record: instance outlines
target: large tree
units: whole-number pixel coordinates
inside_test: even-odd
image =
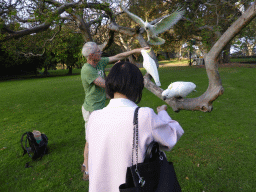
[[[85,41],[96,41],[106,48],[113,42],[114,34],[119,35],[120,34],[135,38],[142,48],[148,45],[145,39],[145,31],[137,26],[125,26],[124,23],[118,23],[118,17],[121,12],[118,5],[119,1],[74,0],[65,1],[67,0],[43,0],[45,1],[33,0],[28,1],[22,0],[4,2],[1,5],[0,13],[1,19],[1,34],[0,41],[4,42],[11,39],[16,38],[46,30],[50,28],[54,28],[58,25],[70,22],[75,22],[81,33]],[[178,111],[182,109],[189,110],[212,111],[212,102],[218,98],[223,92],[223,89],[217,67],[217,61],[219,56],[226,46],[227,48],[232,39],[246,26],[247,26],[256,15],[256,10],[255,3],[250,5],[246,4],[245,8],[249,6],[243,14],[238,15],[239,11],[235,11],[233,15],[231,10],[241,10],[234,6],[236,1],[215,0],[211,1],[205,0],[200,1],[184,0],[184,8],[186,11],[183,21],[180,21],[184,26],[177,24],[176,30],[180,29],[183,35],[197,39],[202,40],[206,47],[204,59],[207,73],[209,80],[209,85],[204,94],[196,98],[182,99],[172,98],[165,101],[172,107],[174,111]],[[169,1],[137,0],[126,1],[128,10],[137,7],[139,12],[149,14],[146,10],[150,8],[148,5],[165,3],[173,10],[179,7],[178,0]],[[145,82],[145,87],[161,99],[161,94],[163,90],[155,85],[150,79],[150,75],[146,74],[144,78]],[[152,17],[151,24],[157,23],[158,18],[170,12],[170,10],[160,10]],[[158,65],[154,52],[151,50],[151,55]],[[101,36],[97,35],[101,28],[105,29]],[[22,21],[25,24],[19,25]],[[147,17],[152,15],[143,15]]]

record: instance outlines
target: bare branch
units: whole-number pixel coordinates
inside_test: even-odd
[[[16,32],[10,29],[4,24],[3,23],[3,28],[2,29],[7,32],[11,34],[14,34]]]
[[[84,35],[84,39],[87,41],[93,41],[90,31],[90,27],[84,20],[81,16],[73,13],[72,15],[74,19],[78,25],[79,29],[84,32],[83,35]]]
[[[20,52],[19,53],[24,55],[25,57],[36,56],[43,56],[46,50],[46,48],[45,48],[47,43],[53,41],[54,39],[61,30],[61,25],[59,25],[59,30],[49,39],[48,39],[45,41],[43,47],[42,45],[43,52],[40,54],[34,54],[31,52],[28,53]]]
[[[21,18],[16,15],[13,17],[18,20],[18,21],[23,23],[30,22],[34,22],[39,21],[34,18],[21,19]]]
[[[106,50],[111,46],[114,41],[114,36],[115,32],[110,30],[109,32],[109,36],[108,34],[109,38],[107,42],[105,42],[106,44],[103,48],[102,50]]]
[[[43,24],[37,26],[30,29],[20,30],[22,31],[13,32],[8,35],[2,39],[1,38],[0,42],[3,42],[13,38],[17,38],[34,33],[41,32],[47,30],[51,25],[53,21],[53,18],[49,17]],[[56,10],[53,14],[53,16],[59,15],[64,12],[67,8],[72,7],[77,5],[77,3],[69,3],[65,4],[56,9]],[[8,33],[8,29],[5,28],[5,29]]]
[[[62,4],[60,2],[53,0],[45,0],[45,2],[46,2],[53,5],[57,6],[61,6]]]
[[[136,34],[135,31],[136,30],[131,28],[125,27],[123,27],[118,25],[114,22],[110,22],[109,26],[107,27],[111,30],[125,34],[129,36],[132,36]]]
[[[90,21],[87,23],[89,26],[93,24],[98,23],[102,21],[104,17],[109,18],[109,16],[105,14],[101,14],[100,17],[94,20]]]

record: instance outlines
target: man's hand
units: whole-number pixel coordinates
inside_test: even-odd
[[[138,53],[140,53],[142,49],[143,50],[148,50],[152,48],[149,47],[142,47],[144,48],[140,48],[134,49],[138,51]]]
[[[167,111],[165,110],[167,110],[167,105],[163,105],[158,107],[157,106],[157,111],[158,113],[163,110]]]

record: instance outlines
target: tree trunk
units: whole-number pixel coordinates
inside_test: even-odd
[[[69,69],[68,74],[68,75],[72,75],[72,66],[68,66],[68,71]]]
[[[223,51],[222,60],[223,63],[230,63],[230,52],[231,44],[230,43],[226,46],[225,47]]]
[[[181,60],[182,58],[182,45],[180,45],[179,50],[179,58],[177,59]]]
[[[165,61],[166,60],[170,59],[169,58],[168,52],[164,52]]]
[[[133,64],[135,64],[136,63],[132,55],[131,54],[128,58],[129,62]]]
[[[44,68],[44,73],[42,74],[47,75],[48,75],[48,67],[46,65]]]

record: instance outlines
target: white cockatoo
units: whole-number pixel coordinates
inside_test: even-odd
[[[159,81],[159,76],[156,64],[154,60],[150,57],[148,53],[152,50],[150,49],[146,50],[141,50],[141,53],[143,57],[143,66],[146,70],[148,74],[149,73],[151,75],[155,82],[157,86],[161,86],[160,79]]]
[[[194,83],[190,82],[177,81],[170,84],[167,89],[162,92],[162,95],[164,100],[168,98],[175,97],[185,97],[190,93],[195,90],[196,86]]]
[[[152,45],[161,45],[165,43],[165,40],[159,37],[157,37],[157,35],[163,33],[163,32],[168,30],[181,19],[184,14],[185,11],[180,9],[181,10],[177,10],[171,14],[165,16],[161,18],[158,22],[153,25],[152,25],[146,21],[145,23],[140,17],[139,17],[130,12],[122,6],[122,2],[121,0],[120,6],[123,11],[128,14],[128,15],[133,21],[137,23],[146,30],[148,39],[148,43]]]

